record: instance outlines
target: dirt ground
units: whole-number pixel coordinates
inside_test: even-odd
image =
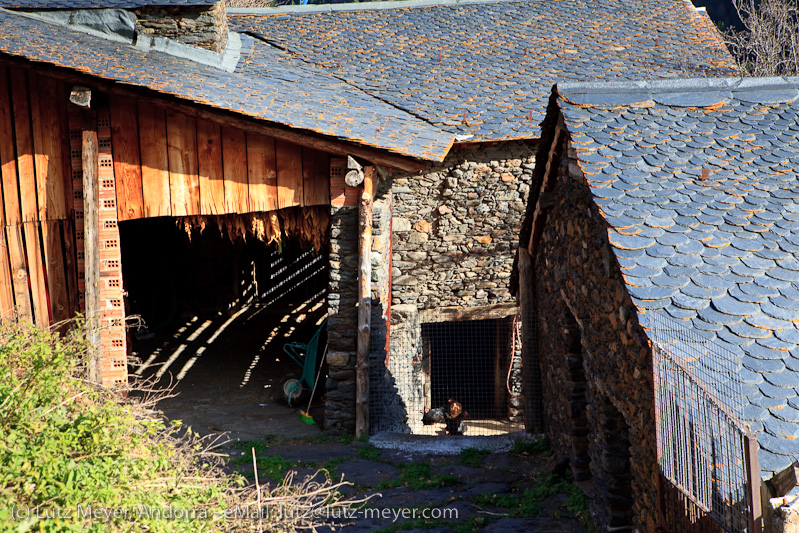
[[[228,468],[253,479],[252,465],[247,459],[253,447],[258,449],[260,478],[278,481],[291,470],[298,478],[320,476],[319,468],[337,481],[342,478],[353,485],[345,489],[348,497],[372,496],[366,508],[391,514],[399,510],[457,513],[455,517],[441,518],[369,516],[364,512],[348,518],[335,520],[333,526],[320,531],[375,532],[422,531],[445,533],[527,531],[576,533],[589,530],[573,511],[574,486],[564,482],[551,458],[533,453],[488,453],[488,449],[463,452],[464,444],[437,439],[458,439],[488,448],[483,442],[462,437],[419,437],[433,440],[391,448],[384,437],[375,439],[374,444],[321,434],[323,410],[319,394],[309,410],[318,424],[310,425],[300,421],[299,411],[308,405],[287,407],[278,389],[283,376],[301,371],[299,366],[287,357],[282,349],[286,342],[307,342],[325,316],[320,297],[303,303],[268,307],[246,307],[231,315],[188,316],[178,325],[134,341],[135,354],[143,362],[138,375],[155,381],[157,387],[173,386],[173,396],[161,400],[157,406],[169,420],[180,420],[202,435],[216,435],[232,441],[220,451],[229,454]]]
[[[279,391],[280,382],[285,375],[300,373],[301,367],[284,353],[283,347],[286,342],[308,342],[325,315],[320,297],[304,303],[269,307],[247,306],[231,316],[217,314],[187,317],[185,321],[169,329],[154,332],[154,336],[133,341],[135,355],[146,365],[136,370],[140,377],[153,379],[157,388],[172,387],[172,397],[161,400],[158,405],[168,419],[179,419],[202,435],[228,432],[236,438],[248,439],[270,434],[278,434],[290,437],[312,436],[319,433],[323,412],[318,393],[310,412],[320,424],[309,425],[299,421],[299,411],[308,407],[307,401],[288,408]]]
[[[367,507],[318,530],[323,532],[388,533],[396,531],[431,531],[436,533],[511,532],[573,533],[593,531],[587,511],[587,504],[579,488],[568,479],[567,469],[545,449],[528,440],[511,451],[490,453],[479,448],[465,448],[459,453],[432,454],[404,449],[380,449],[368,442],[325,436],[288,439],[274,435],[256,439],[236,442],[229,448],[231,468],[251,479],[255,478],[250,457],[253,447],[258,455],[259,477],[262,484],[274,484],[290,471],[298,479],[326,477],[336,481],[342,479],[352,484],[342,492],[353,499],[369,497]]]

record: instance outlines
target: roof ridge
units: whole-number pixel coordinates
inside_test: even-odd
[[[525,0],[395,0],[391,1],[369,2],[361,3],[355,2],[339,4],[290,5],[271,8],[242,8],[228,7],[226,11],[228,15],[286,15],[295,14],[328,13],[340,11],[370,11],[433,7],[447,7],[460,5],[481,4],[512,3],[519,3]]]
[[[728,77],[700,78],[675,78],[651,80],[643,80],[604,82],[576,82],[556,83],[558,94],[624,94],[634,92],[638,93],[645,92],[661,93],[690,91],[695,93],[708,92],[716,92],[720,90],[735,91],[766,90],[776,90],[788,88],[799,88],[799,76],[781,77],[755,77],[732,76]]]

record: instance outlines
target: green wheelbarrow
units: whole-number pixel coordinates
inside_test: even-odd
[[[280,390],[283,397],[289,406],[294,402],[299,402],[307,399],[315,383],[317,369],[321,371],[321,361],[317,361],[320,357],[324,345],[320,343],[320,339],[326,331],[327,317],[318,328],[307,343],[285,343],[284,352],[303,369],[301,373],[288,375],[281,380]]]

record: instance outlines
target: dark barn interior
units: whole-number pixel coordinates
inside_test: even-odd
[[[239,436],[256,436],[273,433],[304,434],[312,429],[298,420],[297,410],[307,408],[311,389],[289,408],[280,388],[285,377],[299,376],[303,368],[284,353],[285,343],[306,343],[321,326],[326,314],[327,258],[297,238],[283,236],[270,244],[251,236],[231,235],[210,222],[203,229],[184,225],[182,220],[167,217],[120,222],[123,274],[126,293],[126,313],[129,318],[129,339],[136,366],[129,368],[131,376],[152,380],[157,387],[174,386],[175,397],[162,400],[159,405],[170,419],[180,419],[202,432],[230,431]],[[314,403],[318,402],[325,381],[322,375]],[[321,406],[311,411],[319,423],[323,410]],[[319,352],[317,362],[323,361]]]

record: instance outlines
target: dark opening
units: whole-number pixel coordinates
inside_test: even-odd
[[[422,332],[429,343],[430,355],[431,406],[444,406],[451,397],[460,402],[471,416],[486,417],[495,417],[494,404],[494,357],[502,340],[496,338],[497,320],[482,320],[465,322],[449,322],[422,325]]]
[[[299,377],[304,369],[284,352],[284,344],[291,342],[307,343],[320,327],[326,315],[327,257],[291,238],[269,244],[252,237],[230,237],[210,223],[203,232],[195,229],[187,233],[172,217],[120,222],[123,280],[126,292],[126,315],[140,315],[145,327],[138,328],[130,319],[129,340],[137,365],[130,369],[132,375],[155,379],[160,387],[173,382],[179,395],[159,404],[168,417],[182,419],[202,431],[228,430],[238,434],[290,433],[291,429],[274,424],[275,418],[285,417],[286,422],[298,422],[295,409],[288,409],[280,391],[283,379],[292,375]],[[323,330],[317,362],[321,363],[326,334]],[[322,408],[311,413],[321,419]],[[324,373],[320,380],[324,389]],[[302,408],[307,408],[307,397]]]
[[[563,340],[566,351],[566,361],[569,381],[568,400],[570,407],[572,444],[570,452],[570,459],[573,476],[575,480],[586,480],[591,476],[589,468],[590,460],[588,452],[589,442],[588,436],[589,430],[587,415],[587,379],[585,373],[581,331],[575,318],[567,311],[562,330]]]
[[[593,458],[595,462],[593,481],[598,500],[593,502],[594,514],[610,527],[631,527],[633,516],[633,500],[630,443],[630,429],[620,411],[604,396],[596,395],[592,404],[592,421],[595,433],[593,441]]]

